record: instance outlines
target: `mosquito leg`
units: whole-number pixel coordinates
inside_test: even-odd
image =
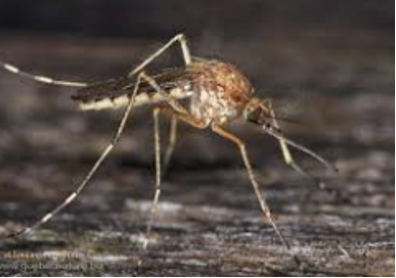
[[[176,116],[172,115],[171,119],[169,136],[169,140],[167,148],[165,152],[163,167],[163,175],[166,175],[169,168],[170,163],[174,150],[176,144],[177,136],[177,128],[178,120]]]
[[[279,142],[284,160],[286,164],[293,168],[296,171],[302,175],[313,181],[320,189],[326,189],[326,184],[320,179],[314,176],[306,171],[296,163],[293,157],[286,141],[281,139],[280,137]],[[275,112],[273,108],[272,102],[270,99],[266,99],[268,100],[265,100],[265,106],[268,108],[272,118],[272,123],[275,128],[279,130],[281,130],[276,118]]]
[[[47,76],[37,75],[24,71],[13,65],[2,61],[0,61],[0,67],[9,72],[23,77],[40,83],[51,84],[66,87],[83,87],[87,86],[87,83],[62,80],[58,80]]]
[[[281,232],[278,228],[271,215],[270,209],[267,204],[260,191],[258,182],[257,181],[252,167],[249,159],[245,145],[242,140],[237,137],[233,134],[225,130],[221,127],[213,123],[211,126],[212,131],[224,138],[236,144],[239,149],[244,163],[248,173],[249,178],[254,190],[260,206],[261,210],[263,214],[263,218],[268,220],[275,231],[286,250],[290,252],[291,248],[288,242]],[[293,258],[300,267],[301,264],[299,260],[295,255]]]
[[[167,50],[176,42],[180,43],[180,45],[182,50],[184,61],[186,65],[189,65],[192,61],[191,55],[187,44],[187,40],[184,34],[178,34],[170,40],[164,45],[154,53],[145,60],[128,74],[128,77],[130,77],[141,71],[143,69],[154,60],[164,53]]]
[[[195,127],[200,129],[204,128],[203,124],[198,120],[188,115],[182,115],[175,113],[172,109],[164,107],[158,107],[153,110],[154,126],[154,133],[155,153],[156,175],[155,191],[151,209],[149,221],[147,227],[143,244],[143,252],[147,251],[150,235],[152,230],[152,226],[154,221],[157,210],[157,206],[159,201],[161,190],[161,161],[160,154],[161,156],[160,147],[160,141],[159,118],[159,113],[167,113],[171,114],[173,118],[179,119]],[[141,267],[143,263],[142,259],[138,259],[138,267]]]
[[[26,78],[38,82],[47,84],[51,84],[66,87],[84,87],[88,85],[87,83],[83,82],[76,82],[64,80],[60,80],[47,76],[37,75],[24,71],[13,65],[3,61],[0,61],[0,67],[9,72]],[[186,65],[190,64],[192,62],[192,58],[187,44],[187,40],[184,34],[178,34],[169,41],[162,47],[144,61],[141,64],[128,74],[129,78],[144,69],[145,67],[162,54],[170,47],[175,43],[179,42],[182,50],[184,61]]]
[[[148,241],[151,231],[151,229],[161,191],[160,189],[161,179],[161,161],[160,144],[159,117],[159,112],[167,112],[168,108],[158,107],[153,110],[154,123],[155,145],[156,179],[155,193],[149,221],[147,228],[145,240],[143,246],[143,250],[147,250]],[[183,121],[183,117],[187,118],[189,114],[187,112],[180,104],[177,100],[173,98],[166,94],[153,78],[152,78],[143,72],[139,75],[143,78],[142,79],[146,80],[151,87],[166,98],[166,100],[176,112],[177,114],[172,113],[172,123],[170,143],[167,153],[172,154],[173,150],[176,140],[176,134],[177,130],[176,128],[177,120],[176,116],[180,117]],[[139,265],[142,263],[139,261]],[[191,122],[194,120],[190,120]]]
[[[156,108],[153,110],[154,128],[154,135],[155,157],[155,180],[154,195],[150,212],[149,220],[147,226],[143,242],[143,252],[144,254],[147,250],[153,225],[157,210],[157,208],[161,192],[161,152],[160,148],[161,144],[160,140],[159,119],[159,113],[161,112],[161,108]],[[143,257],[139,258],[137,265],[139,269],[143,263]]]
[[[77,198],[82,191],[89,183],[91,179],[98,169],[102,163],[112,150],[116,146],[120,139],[124,129],[127,122],[128,117],[132,109],[139,87],[141,80],[141,75],[139,75],[135,87],[123,116],[116,132],[111,142],[105,149],[100,156],[83,180],[77,188],[58,206],[32,225],[24,228],[14,233],[5,236],[5,238],[10,238],[24,234],[28,233],[44,224],[50,220],[54,216]]]
[[[149,85],[154,89],[161,95],[164,97],[167,102],[177,113],[182,114],[189,114],[183,106],[176,99],[165,92],[157,83],[154,78],[150,77],[150,76],[143,72],[141,74],[142,79],[143,79],[148,82]]]
[[[200,120],[195,118],[189,114],[187,113],[179,113],[172,110],[168,108],[161,108],[161,112],[165,113],[166,112],[170,113],[172,118],[171,123],[171,128],[169,141],[170,141],[167,149],[165,154],[163,172],[166,171],[172,156],[176,142],[177,136],[177,125],[179,120],[180,120],[198,129],[203,129],[207,127],[207,124]]]
[[[155,167],[156,171],[155,190],[159,192],[159,190],[161,183],[161,143],[160,139],[159,118],[159,114],[162,110],[159,108],[155,108],[153,112],[154,124],[154,135],[155,155]],[[159,197],[159,193],[158,192],[158,195]]]
[[[157,213],[159,200],[161,196],[161,177],[162,179],[161,172],[161,143],[160,128],[159,117],[161,112],[161,108],[155,108],[153,112],[154,124],[154,134],[155,156],[155,172],[156,176],[155,183],[155,191],[152,205],[150,213],[150,216],[143,244],[143,250],[144,254],[147,251],[155,219]],[[139,260],[138,266],[141,267],[144,261]]]

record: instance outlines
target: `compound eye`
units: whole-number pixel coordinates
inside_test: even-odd
[[[272,128],[272,125],[268,122],[264,124],[264,128],[268,130],[272,130],[273,126]]]
[[[258,123],[260,121],[261,115],[261,109],[259,108],[253,108],[252,110],[248,112],[247,119],[247,120],[251,122]]]

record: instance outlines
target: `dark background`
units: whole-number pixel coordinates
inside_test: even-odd
[[[146,42],[139,47],[147,50],[136,53],[133,49],[119,49],[119,57],[115,58],[116,52],[108,59],[120,68],[116,71],[107,64],[98,66],[110,69],[102,76],[92,72],[92,67],[87,67],[93,78],[104,78],[111,74],[122,74],[120,71],[138,60],[137,56],[145,56],[165,41],[178,33],[183,32],[189,37],[195,54],[229,60],[240,66],[261,90],[265,86],[265,94],[307,91],[320,88],[322,92],[327,91],[341,93],[348,89],[348,93],[355,92],[365,86],[365,74],[388,74],[381,63],[377,63],[378,55],[393,55],[394,41],[394,1],[319,1],[310,0],[288,1],[262,1],[252,0],[231,2],[224,0],[211,2],[203,1],[143,1],[34,1],[27,3],[21,0],[11,1],[0,1],[0,33],[4,36],[18,37],[29,36],[58,38],[57,42],[66,42],[71,45],[69,51],[77,51],[78,46],[85,47],[80,53],[93,52],[106,42],[119,45],[126,41]],[[384,84],[370,84],[375,89]],[[336,55],[344,60],[335,62]],[[83,39],[87,42],[88,46],[82,46]],[[55,61],[46,58],[47,64]],[[9,55],[9,48],[2,51]]]
[[[392,36],[394,29],[394,1],[347,0],[323,1],[308,0],[290,1],[284,0],[276,1],[240,0],[230,2],[226,0],[210,1],[186,1],[175,0],[161,1],[157,0],[141,1],[129,1],[125,0],[109,1],[78,0],[64,1],[57,0],[51,1],[31,1],[16,0],[12,1],[0,1],[0,23],[2,32],[29,32],[53,34],[66,34],[74,36],[105,37],[142,37],[147,38],[170,37],[177,32],[186,31],[190,36],[197,37],[202,36],[209,32],[223,34],[228,38],[238,38],[257,35],[257,33],[274,32],[278,30],[293,31],[304,29],[316,29],[334,31],[374,33],[379,36]]]
[[[280,228],[290,240],[296,254],[311,265],[308,275],[394,275],[394,1],[336,0],[261,1],[255,0],[181,1],[120,1],[0,0],[0,59],[32,72],[64,79],[94,81],[124,74],[178,32],[187,34],[193,54],[221,59],[236,64],[252,81],[259,97],[273,97],[279,115],[302,122],[298,125],[283,124],[289,136],[332,161],[341,171],[336,176],[299,152],[294,153],[299,163],[311,173],[325,180],[328,190],[319,190],[313,183],[284,165],[277,144],[241,122],[231,128],[246,142],[256,170],[261,176],[262,188]],[[141,271],[143,275],[307,275],[294,267],[289,255],[282,248],[268,223],[262,223],[258,207],[237,152],[231,145],[208,132],[198,132],[182,126],[181,135],[169,175],[164,182],[158,219],[155,224],[153,240]],[[136,273],[136,261],[141,255],[139,238],[145,229],[152,197],[153,171],[152,118],[148,107],[136,110],[122,142],[81,198],[40,229],[18,240],[0,241],[1,268],[9,275],[38,275],[93,274],[130,275]],[[110,139],[120,116],[119,112],[78,113],[69,97],[73,89],[40,85],[2,71],[0,75],[0,232],[5,234],[32,222],[52,208],[73,190]],[[166,56],[156,67],[170,66],[178,62]],[[166,142],[168,119],[163,119],[163,137]],[[48,266],[40,268],[43,263],[55,263],[59,268]],[[171,57],[177,57],[179,52],[175,46]]]

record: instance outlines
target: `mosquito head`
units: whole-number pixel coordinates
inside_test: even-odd
[[[270,110],[265,106],[261,100],[256,98],[252,98],[246,105],[244,109],[244,113],[243,114],[246,121],[262,126],[269,124],[269,120],[271,119]]]
[[[291,146],[309,155],[321,163],[328,168],[333,170],[334,172],[338,172],[338,169],[322,157],[309,149],[303,146],[284,136],[282,131],[275,122],[280,119],[277,118],[275,119],[271,111],[271,107],[264,102],[256,98],[252,98],[245,106],[243,114],[246,121],[253,123],[261,127],[264,132],[277,139],[284,144]]]

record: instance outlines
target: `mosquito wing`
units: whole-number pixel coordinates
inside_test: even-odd
[[[136,77],[122,77],[90,84],[76,91],[76,93],[72,95],[72,99],[78,102],[83,110],[114,108],[126,105],[133,92],[135,89],[136,81]],[[178,99],[188,97],[188,93],[183,91],[183,89],[190,84],[191,79],[188,72],[183,68],[175,68],[173,69],[167,69],[157,74],[152,76],[161,89]],[[135,101],[135,106],[158,102],[165,100],[166,99],[153,89],[147,81],[141,79]]]

